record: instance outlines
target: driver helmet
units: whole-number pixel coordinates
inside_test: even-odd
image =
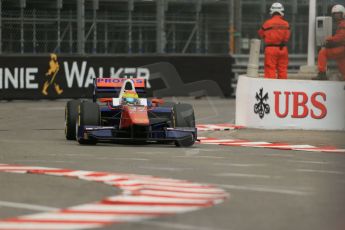
[[[135,91],[131,90],[126,90],[123,95],[122,97],[124,102],[124,103],[129,104],[133,104],[137,103],[138,99],[139,98],[137,93]]]

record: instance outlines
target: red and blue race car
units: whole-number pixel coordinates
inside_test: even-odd
[[[195,126],[195,120],[193,107],[189,104],[166,102],[164,100],[155,98],[150,100],[146,98],[146,79],[97,78],[94,82],[93,100],[72,100],[68,101],[65,109],[65,135],[67,140],[76,140],[81,144],[95,144],[100,141],[107,142],[156,143],[173,143],[177,146],[182,147],[187,147],[192,146],[197,138],[197,130]]]

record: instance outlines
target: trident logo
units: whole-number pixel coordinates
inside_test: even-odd
[[[256,93],[256,100],[259,102],[254,105],[254,112],[255,114],[259,114],[260,119],[263,119],[265,115],[270,113],[270,106],[266,103],[269,98],[268,94],[267,92],[264,96],[263,93],[263,88],[261,88],[260,91],[260,93]]]

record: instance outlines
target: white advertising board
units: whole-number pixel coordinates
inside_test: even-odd
[[[251,128],[274,129],[292,129],[315,130],[345,130],[345,82],[327,81],[293,80],[281,80],[257,78],[250,78],[246,76],[240,76],[237,86],[236,99],[236,125],[246,126]]]

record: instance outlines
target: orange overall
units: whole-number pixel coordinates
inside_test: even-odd
[[[336,60],[336,61],[340,72],[343,76],[345,80],[345,19],[343,19],[338,22],[337,29],[335,35],[328,38],[327,37],[326,44],[326,48],[322,48],[319,52],[318,57],[318,68],[319,72],[326,72],[327,68],[327,61],[328,59],[332,59]]]
[[[288,55],[288,49],[286,45],[289,40],[290,36],[290,30],[289,23],[283,19],[283,17],[279,15],[274,15],[272,18],[266,21],[258,32],[259,36],[264,39],[265,47],[265,69],[264,67],[265,74],[265,78],[270,78],[287,79]]]

